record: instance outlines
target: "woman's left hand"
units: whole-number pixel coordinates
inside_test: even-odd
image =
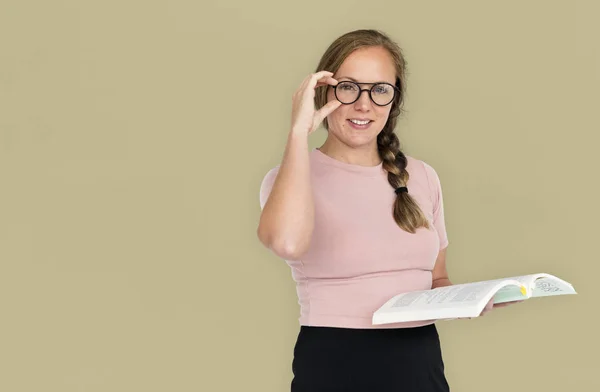
[[[493,298],[486,304],[486,305],[482,311],[479,316],[482,316],[494,309],[496,308],[505,307],[509,305],[519,303],[525,301],[523,300],[518,300],[495,304]],[[475,317],[473,317],[462,317],[458,319],[471,319]]]
[[[509,305],[518,303],[523,302],[523,300],[509,301],[510,302],[499,303],[495,304],[493,297],[486,305],[480,315],[481,316],[482,316],[494,309],[497,308],[509,306]]]

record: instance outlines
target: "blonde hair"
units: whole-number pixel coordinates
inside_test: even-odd
[[[377,137],[377,145],[383,168],[388,172],[388,180],[393,191],[399,187],[406,186],[409,178],[409,174],[406,169],[407,163],[406,155],[401,151],[399,139],[394,132],[399,115],[404,112],[403,106],[406,89],[406,83],[407,63],[399,46],[383,32],[371,29],[361,29],[346,33],[334,40],[322,56],[315,72],[326,70],[335,74],[347,57],[355,50],[368,47],[381,47],[387,50],[392,57],[396,71],[396,85],[400,90],[391,104],[392,105],[388,119],[382,130]],[[429,222],[414,199],[406,191],[397,194],[392,213],[395,221],[405,231],[413,233],[420,227],[430,228]],[[316,91],[315,104],[317,110],[323,107],[327,102],[327,88],[320,88]],[[329,130],[327,119],[323,119],[323,126]]]

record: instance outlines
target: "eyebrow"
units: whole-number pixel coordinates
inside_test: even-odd
[[[337,79],[348,79],[354,82],[359,83],[373,84],[382,83],[395,84],[387,81],[366,82],[359,82],[355,79],[351,77],[347,76],[341,76],[336,78]]]

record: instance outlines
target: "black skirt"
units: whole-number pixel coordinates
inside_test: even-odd
[[[291,384],[291,392],[369,391],[378,392],[448,392],[450,389],[445,376],[439,336],[435,324],[411,328],[373,329],[354,329],[329,327],[301,326],[294,349],[294,356],[292,364],[293,378]]]

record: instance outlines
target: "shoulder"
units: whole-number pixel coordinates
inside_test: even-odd
[[[425,161],[416,157],[405,154],[407,161],[407,169],[411,177],[414,176],[421,177],[428,185],[431,192],[435,194],[440,191],[441,185],[440,178],[436,169],[432,165]]]
[[[405,154],[407,161],[407,170],[416,174],[420,174],[429,177],[437,177],[437,171],[427,162],[423,160],[413,156]]]
[[[278,165],[268,170],[264,175],[261,183],[261,187],[268,185],[270,183],[274,182],[275,179],[279,171],[280,165]]]
[[[277,165],[266,172],[263,177],[260,185],[259,196],[259,200],[261,208],[262,209],[266,203],[267,200],[271,192],[274,183],[276,178],[279,171],[280,165]]]

